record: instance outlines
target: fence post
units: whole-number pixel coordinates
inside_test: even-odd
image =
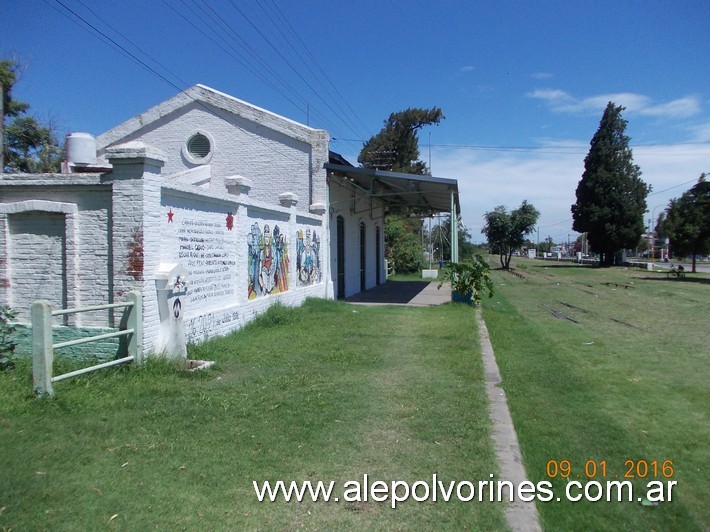
[[[33,379],[35,393],[39,396],[47,395],[53,396],[52,380],[53,351],[52,328],[51,305],[49,301],[43,300],[33,302],[31,309],[32,335]]]
[[[128,346],[128,355],[133,356],[136,363],[142,363],[142,294],[138,291],[132,291],[127,294],[127,301],[134,304],[130,308],[127,321],[127,329],[134,329],[134,333],[130,336]]]

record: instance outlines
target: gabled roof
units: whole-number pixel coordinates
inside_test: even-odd
[[[118,142],[137,131],[156,122],[173,113],[196,103],[204,107],[208,110],[217,109],[222,110],[301,141],[311,144],[322,140],[325,135],[323,130],[314,129],[241,100],[201,84],[197,84],[181,92],[169,99],[128,120],[97,137],[97,148],[102,149],[111,144]]]
[[[338,154],[330,151],[330,162],[324,165],[327,171],[341,175],[348,179],[356,186],[371,196],[380,198],[391,208],[407,208],[430,214],[451,211],[451,195],[453,191],[456,213],[460,215],[460,207],[457,180],[412,174],[386,171],[368,168],[356,167],[352,165]]]

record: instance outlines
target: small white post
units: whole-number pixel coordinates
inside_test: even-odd
[[[130,308],[127,323],[127,328],[135,330],[130,337],[128,344],[128,355],[133,356],[135,363],[142,363],[142,294],[138,291],[132,291],[127,294],[127,301],[133,305]]]
[[[49,395],[53,395],[52,378],[53,350],[51,306],[49,301],[43,300],[33,302],[31,309],[32,335],[33,379],[35,393],[39,396]]]

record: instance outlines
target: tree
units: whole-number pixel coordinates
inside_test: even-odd
[[[670,201],[663,227],[668,235],[673,253],[677,256],[687,256],[692,255],[692,271],[696,272],[696,256],[710,252],[710,182],[706,181],[706,177],[703,172],[696,184],[679,198]]]
[[[410,108],[397,113],[392,113],[384,123],[382,130],[365,142],[357,160],[364,167],[382,170],[424,175],[429,172],[425,162],[419,161],[418,130],[427,125],[438,124],[444,117],[441,109],[435,107],[429,110]],[[416,213],[397,213],[397,215],[387,215],[385,222],[385,249],[386,257],[394,261],[396,272],[412,272],[420,268],[423,256],[422,233],[421,221]]]
[[[419,217],[411,215],[400,216],[396,215],[387,215],[385,223],[385,257],[389,260],[393,260],[396,273],[409,273],[417,271],[421,266],[423,257],[422,234],[422,225]]]
[[[419,160],[418,130],[425,126],[434,124],[438,125],[444,117],[441,109],[435,107],[431,109],[410,108],[390,115],[380,132],[369,139],[364,145],[358,157],[358,162],[364,167],[397,172],[427,175],[429,170],[424,162]]]
[[[503,269],[509,269],[513,252],[521,248],[527,235],[532,233],[539,216],[539,211],[531,204],[524,200],[520,207],[510,212],[502,205],[484,214],[485,224],[481,232],[486,235],[492,253],[498,253]]]
[[[576,191],[577,202],[571,207],[573,218],[573,230],[582,233],[587,233],[589,245],[592,251],[601,255],[601,262],[605,265],[615,265],[617,252],[623,249],[634,248],[638,243],[645,229],[643,217],[646,207],[646,198],[651,188],[642,181],[640,168],[633,163],[632,151],[629,147],[629,137],[625,135],[627,121],[620,116],[625,108],[609,102],[604,112],[598,129],[591,141],[589,152],[585,159],[585,169]]]
[[[12,90],[17,79],[18,63],[12,60],[1,60],[0,65],[0,86],[2,90],[2,117],[0,128],[2,155],[0,159],[0,171],[35,173],[54,172],[59,171],[62,153],[52,127],[26,114],[30,107],[28,103],[16,100],[12,96]],[[6,124],[6,118],[11,119]]]

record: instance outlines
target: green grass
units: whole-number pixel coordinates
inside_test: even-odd
[[[710,523],[710,511],[705,501],[710,457],[710,386],[708,315],[710,311],[710,275],[689,275],[685,281],[666,280],[666,274],[623,268],[601,269],[551,262],[517,260],[527,268],[515,270],[523,278],[498,270],[493,272],[497,295],[484,303],[484,312],[525,461],[528,476],[535,482],[547,479],[546,468],[548,460],[569,460],[574,480],[585,480],[584,464],[589,460],[607,462],[607,480],[624,480],[625,460],[672,461],[675,473],[671,480],[677,481],[672,502],[649,508],[635,503],[585,502],[556,502],[538,503],[543,525],[548,530],[707,530]],[[558,478],[554,482],[556,492],[562,492],[565,480]],[[634,485],[640,489],[651,478],[634,480]],[[660,472],[655,480],[666,480]]]
[[[216,360],[215,369],[190,374],[162,360],[152,360],[142,367],[113,368],[55,384],[56,398],[36,401],[31,394],[30,367],[22,362],[15,371],[0,373],[0,529],[27,530],[177,529],[181,530],[304,529],[465,529],[496,530],[505,528],[502,504],[449,502],[402,503],[393,511],[387,502],[257,502],[252,480],[334,480],[340,484],[368,474],[371,480],[429,480],[435,472],[441,480],[487,480],[495,471],[481,362],[471,307],[448,305],[439,308],[363,307],[338,302],[310,301],[298,309],[275,308],[236,334],[190,348],[190,358]]]
[[[400,281],[412,281],[431,282],[435,282],[437,279],[427,279],[423,278],[421,271],[406,273],[397,273],[393,275],[387,277],[387,281],[399,282]],[[438,270],[438,262],[432,269]]]

